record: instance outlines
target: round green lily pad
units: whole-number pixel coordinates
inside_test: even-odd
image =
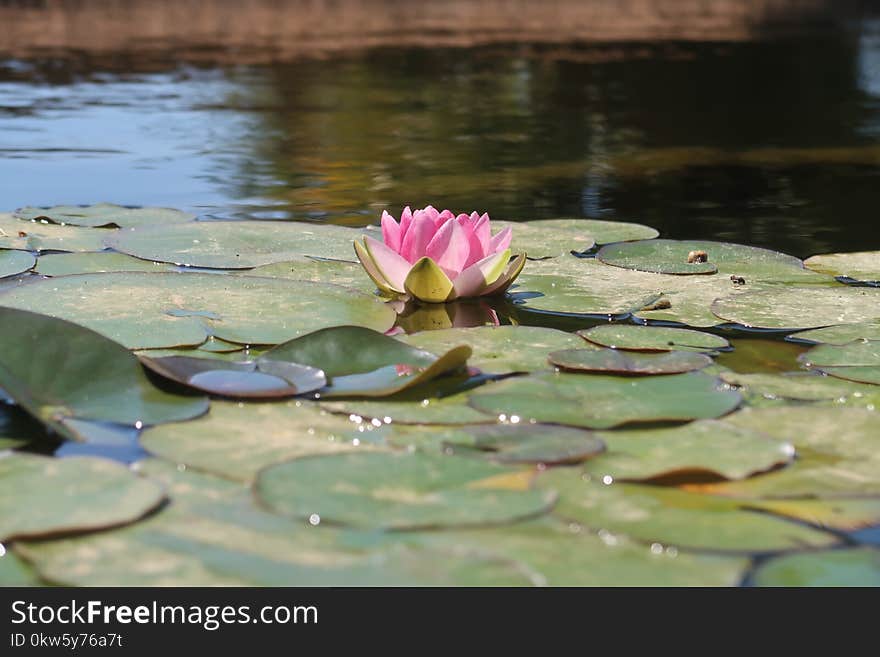
[[[56,459],[29,454],[16,453],[0,458],[0,540],[54,535],[63,533],[82,532],[132,522],[156,507],[165,497],[161,487],[136,476],[123,466],[103,459],[83,458]]]
[[[141,444],[148,452],[177,463],[235,480],[251,481],[259,469],[272,463],[298,457],[346,451],[371,449],[370,443],[382,442],[381,431],[369,421],[354,422],[346,416],[334,415],[309,402],[295,401],[269,404],[241,403],[214,401],[208,414],[194,421],[148,428],[141,437]]]
[[[765,562],[758,567],[751,579],[756,586],[813,587],[819,586],[832,587],[880,587],[880,550],[867,547],[854,547],[831,550],[824,550],[784,555]]]
[[[773,439],[762,433],[717,420],[701,420],[677,427],[608,431],[598,433],[607,446],[606,452],[585,464],[585,471],[601,482],[608,476],[611,480],[645,481],[662,478],[712,475],[729,479],[742,479],[791,461],[795,454],[795,449],[791,444]]]
[[[164,263],[158,263],[139,259],[123,254],[106,251],[94,253],[67,253],[43,255],[39,259],[34,270],[41,275],[54,277],[77,274],[119,272],[158,272],[175,271],[175,266]]]
[[[0,278],[17,275],[27,271],[34,267],[36,260],[34,256],[27,252],[14,250],[0,250]]]
[[[681,275],[694,274],[713,274],[717,272],[720,276],[734,276],[743,278],[746,286],[754,282],[799,283],[826,282],[828,278],[804,268],[802,261],[795,257],[761,248],[737,244],[709,241],[685,241],[658,239],[608,245],[602,248],[596,258],[607,264],[624,268],[656,273]]]
[[[418,536],[428,545],[448,546],[459,549],[472,546],[515,560],[528,568],[543,586],[737,586],[749,564],[746,558],[738,556],[703,555],[680,552],[672,547],[658,550],[607,531],[596,533],[576,523],[566,523],[557,518],[546,517],[492,530],[458,530],[426,533]]]
[[[409,529],[504,523],[542,514],[552,508],[556,495],[551,491],[527,491],[506,489],[491,480],[511,474],[512,470],[485,461],[422,453],[363,453],[305,458],[270,466],[261,472],[255,485],[255,493],[263,504],[277,513],[298,518],[309,518],[316,514],[323,521],[358,527],[382,529]]]
[[[601,372],[628,375],[651,375],[674,374],[702,369],[713,363],[712,359],[704,354],[691,352],[677,351],[662,353],[650,353],[628,352],[607,348],[598,350],[584,349],[571,349],[552,352],[549,356],[550,363],[566,371]]]
[[[122,230],[105,243],[113,249],[143,259],[194,267],[225,269],[246,269],[310,256],[341,259],[352,257],[354,242],[361,233],[356,229],[328,224],[289,222],[230,222],[207,221],[167,226]]]
[[[321,389],[326,383],[326,378],[320,369],[294,363],[267,361],[263,363],[257,361],[229,362],[216,359],[179,356],[151,358],[141,356],[141,361],[148,369],[164,377],[181,384],[210,394],[239,398],[255,398],[288,397]]]
[[[195,215],[168,208],[142,207],[126,207],[108,203],[102,203],[89,206],[64,205],[46,208],[36,207],[26,207],[16,210],[15,215],[17,219],[45,221],[55,224],[101,228],[111,227],[122,228],[141,226],[164,225],[190,222],[195,219]]]
[[[448,429],[434,433],[431,437],[440,442],[451,452],[464,455],[475,454],[500,463],[515,464],[542,463],[548,465],[575,463],[594,457],[604,451],[606,445],[591,432],[567,427],[533,424],[500,424]],[[390,442],[397,442],[390,436]]]
[[[37,221],[24,221],[14,218],[11,214],[0,213],[0,249],[15,249],[35,252],[54,251],[76,252],[85,251],[101,251],[104,247],[104,238],[113,233],[109,230],[94,230],[72,226],[63,226]]]
[[[562,219],[560,220],[543,220],[520,222],[493,221],[493,230],[511,227],[512,234],[511,249],[514,255],[525,253],[529,259],[542,259],[566,254],[589,251],[596,243],[587,222],[575,219]]]
[[[523,421],[534,421],[592,428],[609,428],[630,423],[687,420],[719,417],[735,409],[741,400],[738,393],[724,389],[719,380],[705,374],[693,373],[633,378],[599,375],[589,376],[565,373],[549,373],[513,378],[491,384],[471,393],[470,402],[473,407],[485,413],[508,418],[516,417]]]
[[[834,377],[851,381],[876,385],[880,385],[880,340],[876,341],[857,341],[842,345],[820,345],[801,355],[800,359],[807,367],[818,370]]]
[[[880,321],[875,322],[855,323],[809,330],[790,335],[788,339],[792,341],[802,341],[814,343],[839,345],[858,340],[880,340]]]
[[[136,358],[127,349],[86,328],[47,316],[9,308],[0,309],[0,386],[35,418],[66,434],[60,421],[70,418],[100,420],[138,426],[189,419],[205,412],[209,406],[205,397],[173,395],[160,390],[149,381]]]
[[[846,402],[856,401],[872,391],[871,387],[845,381],[828,376],[794,372],[787,374],[764,373],[746,374],[735,372],[724,372],[719,375],[723,381],[735,387],[753,404],[759,399],[770,400],[823,401],[842,400]]]
[[[817,526],[851,532],[880,523],[880,498],[860,497],[836,497],[825,499],[806,498],[802,499],[785,499],[753,500],[748,502],[748,507],[803,521]]]
[[[880,251],[867,251],[865,252],[837,253],[813,256],[805,261],[805,266],[814,271],[834,276],[845,281],[871,285],[880,286]]]
[[[583,347],[585,343],[574,335],[554,329],[538,327],[505,325],[494,327],[453,328],[421,332],[398,338],[403,342],[434,353],[439,353],[461,344],[470,345],[474,351],[469,364],[487,373],[500,374],[515,372],[525,372],[548,368],[547,357],[549,353],[556,350]]]
[[[861,288],[838,285],[834,286],[776,286],[772,289],[750,292],[717,299],[712,305],[712,312],[721,319],[749,327],[786,330],[804,329],[851,323],[872,322],[880,318],[880,290],[872,288]]]
[[[609,324],[593,327],[576,333],[591,343],[620,350],[654,352],[681,351],[711,352],[718,349],[726,349],[731,345],[725,338],[709,333],[687,329],[664,327],[621,324]]]
[[[838,541],[832,534],[742,507],[737,501],[713,496],[687,492],[668,487],[615,483],[609,485],[584,478],[578,469],[555,468],[538,475],[538,486],[558,490],[559,498],[555,511],[557,515],[595,529],[603,529],[662,547],[669,545],[682,548],[740,552],[766,552],[828,546]]]
[[[361,325],[383,332],[393,326],[396,313],[377,299],[344,287],[314,282],[194,273],[109,273],[67,276],[21,285],[0,295],[0,305],[48,314],[86,326],[132,349],[157,348],[202,344],[209,334],[231,342],[246,344],[276,344],[323,327],[345,324]]]
[[[372,330],[353,325],[323,329],[277,346],[257,358],[257,366],[263,368],[273,363],[288,362],[320,368],[328,378],[328,385],[320,393],[321,398],[336,396],[387,396],[416,385],[422,384],[446,373],[463,370],[472,349],[463,343],[455,346],[438,356]]]

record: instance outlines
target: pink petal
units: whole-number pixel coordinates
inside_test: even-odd
[[[422,257],[426,256],[426,249],[428,244],[434,236],[437,230],[433,220],[423,211],[417,211],[414,215],[410,226],[403,238],[401,246],[400,253],[406,260],[413,264]]]
[[[426,255],[436,262],[436,263],[452,281],[461,273],[469,254],[470,249],[466,230],[455,221],[447,221],[436,233],[426,248]]]
[[[393,250],[399,252],[402,238],[400,225],[395,220],[387,211],[383,211],[381,222],[383,238],[384,243]]]
[[[471,248],[471,253],[465,267],[467,267],[490,254],[489,246],[491,235],[491,228],[488,215],[484,214],[473,223],[472,236],[470,240]]]
[[[395,290],[401,293],[405,291],[404,282],[411,268],[410,264],[403,257],[381,242],[367,235],[364,239],[367,250],[376,267],[382,275]]]
[[[491,255],[463,270],[454,281],[454,290],[457,298],[481,296],[496,281],[497,277],[487,280],[487,275],[498,266],[499,259],[505,261],[510,255],[505,251]]]
[[[433,206],[429,205],[422,210],[432,221],[435,225],[438,223],[439,213]]]
[[[438,218],[443,220],[444,222],[450,219],[454,218],[455,215],[450,210],[446,209],[440,213]]]
[[[400,227],[401,243],[411,224],[413,216],[410,207],[406,206],[401,214]]]
[[[498,253],[499,251],[503,251],[507,249],[511,243],[512,235],[511,227],[508,226],[490,239],[487,251],[489,253]]]

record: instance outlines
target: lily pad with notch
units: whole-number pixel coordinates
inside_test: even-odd
[[[258,399],[294,396],[321,389],[327,383],[324,374],[320,369],[294,363],[274,361],[249,361],[239,362],[216,359],[179,356],[152,358],[140,356],[141,363],[153,372],[178,383],[212,395],[237,398],[254,398]]]
[[[73,437],[63,424],[63,420],[78,419],[113,422],[133,426],[142,426],[189,419],[205,413],[209,403],[205,397],[175,395],[162,391],[150,382],[137,359],[126,348],[84,327],[44,315],[8,308],[0,308],[0,386],[32,416],[63,435]]]
[[[438,356],[367,328],[352,326],[342,326],[319,330],[277,346],[261,355],[256,361],[258,368],[295,363],[322,369],[327,378],[327,385],[320,392],[320,398],[347,396],[352,397],[378,397],[391,395],[411,387],[425,383],[439,376],[463,370],[471,353],[471,347],[460,343]]]
[[[68,252],[89,252],[100,251],[105,248],[103,240],[110,233],[109,229],[100,231],[73,226],[63,226],[35,221],[22,221],[6,213],[0,213],[0,248],[21,250],[35,252],[57,251]]]
[[[51,207],[24,207],[15,211],[15,217],[22,220],[43,221],[64,226],[78,226],[96,228],[125,228],[147,226],[167,225],[192,222],[196,216],[176,209],[152,207],[128,207],[107,203],[84,206],[72,205],[63,205]]]
[[[621,350],[605,348],[600,350],[582,349],[571,349],[552,352],[547,359],[551,364],[565,371],[596,373],[604,373],[633,376],[677,374],[702,369],[712,364],[712,358],[701,353],[678,351],[659,353],[626,352]]]
[[[608,324],[577,331],[577,334],[589,342],[601,346],[628,351],[660,352],[677,351],[691,351],[703,353],[710,353],[731,347],[729,341],[715,334],[687,329],[658,326],[648,326],[625,324]]]
[[[814,271],[834,276],[842,282],[874,286],[880,286],[880,251],[867,251],[865,252],[835,253],[812,256],[805,261],[805,266]]]

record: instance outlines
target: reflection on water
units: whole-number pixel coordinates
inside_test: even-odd
[[[261,65],[159,66],[122,55],[93,64],[87,56],[0,61],[0,209],[30,204],[112,202],[174,206],[217,217],[286,219],[311,218],[366,224],[388,206],[395,215],[404,204],[486,210],[497,218],[524,219],[578,216],[636,220],[659,228],[667,237],[724,239],[771,247],[804,256],[823,251],[880,248],[874,213],[880,199],[880,25],[866,21],[855,30],[774,42],[649,44],[616,48],[616,57],[596,57],[596,45],[557,51],[538,46],[491,46],[469,49],[377,49],[325,60],[298,60]]]

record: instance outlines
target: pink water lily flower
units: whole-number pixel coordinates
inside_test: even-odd
[[[361,263],[380,291],[391,296],[410,296],[428,303],[441,303],[459,298],[474,297],[503,293],[520,273],[525,263],[525,254],[521,254],[511,261],[511,230],[509,226],[492,236],[489,215],[473,213],[455,215],[449,210],[439,211],[429,206],[413,212],[408,207],[403,210],[399,224],[388,212],[383,212],[381,223],[383,242],[366,235],[363,244],[355,241],[355,251]]]

